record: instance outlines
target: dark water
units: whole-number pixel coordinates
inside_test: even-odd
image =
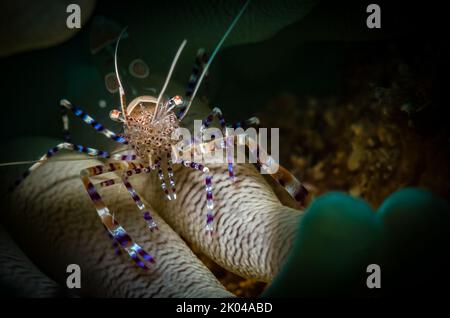
[[[309,166],[316,164],[324,155],[320,150],[308,148],[308,136],[289,137],[292,131],[301,132],[306,114],[305,99],[321,99],[318,107],[338,109],[338,113],[350,118],[352,114],[345,115],[342,102],[355,102],[355,96],[365,94],[364,101],[371,102],[376,90],[401,86],[395,94],[402,95],[393,107],[399,109],[410,102],[412,111],[398,121],[402,123],[412,116],[419,119],[414,123],[419,135],[428,140],[447,134],[447,108],[443,94],[445,88],[444,81],[448,67],[448,43],[445,39],[443,22],[437,8],[382,3],[382,29],[368,29],[365,23],[367,2],[348,2],[343,5],[324,0],[318,4],[304,17],[261,41],[253,42],[266,27],[252,28],[248,38],[251,43],[223,48],[210,68],[209,77],[200,93],[207,97],[212,107],[218,106],[222,109],[228,122],[246,119],[251,116],[270,117],[282,128],[282,163],[291,167],[292,147],[314,158],[308,161]],[[96,119],[117,130],[121,127],[108,119],[109,110],[118,105],[118,96],[107,91],[102,78],[114,69],[111,54],[103,52],[94,56],[89,51],[90,37],[93,28],[107,28],[106,24],[95,25],[93,17],[77,35],[65,43],[51,48],[21,53],[0,60],[2,72],[2,99],[5,111],[1,133],[5,141],[32,136],[43,136],[61,139],[61,130],[58,103],[61,98],[66,98],[81,106]],[[128,26],[129,37],[122,42],[119,61],[128,94],[132,96],[148,94],[145,87],[160,88],[174,53],[181,40],[185,37],[189,41],[174,74],[174,82],[186,85],[197,49],[202,46],[210,52],[222,34],[208,31],[208,24],[224,30],[236,11],[218,2],[216,10],[225,10],[228,17],[219,23],[214,18],[209,5],[203,5],[208,11],[205,19],[198,21],[194,19],[196,12],[186,8],[189,4],[176,1],[170,3],[140,2],[130,5],[119,2],[99,1],[92,16],[100,16],[121,28]],[[78,143],[99,147],[108,147],[108,143],[87,129],[76,120],[72,120],[71,129]],[[135,58],[143,58],[149,67],[151,75],[158,74],[158,79],[144,80],[133,78],[127,71],[127,66]],[[45,151],[48,145],[43,145],[32,151],[24,151],[24,144],[4,153],[4,160],[27,160]],[[298,100],[294,109],[283,110],[277,100],[283,95],[290,95]],[[372,118],[372,122],[381,120],[364,109],[369,105],[358,101],[355,106],[363,117]],[[408,84],[400,81],[395,70],[403,67],[408,68]],[[324,132],[323,119],[305,125],[318,133]],[[236,41],[245,30],[239,30],[239,23],[228,41]],[[423,96],[415,96],[419,87],[424,88]],[[159,18],[173,9],[173,17]],[[431,151],[439,151],[447,145],[437,145]],[[426,104],[426,109],[419,114],[414,111]],[[333,100],[334,105],[326,107],[324,100]],[[341,143],[350,143],[346,136],[333,136],[344,139]],[[106,108],[98,107],[101,100],[106,102]],[[338,125],[349,126],[350,122],[340,121]],[[268,121],[262,125],[268,127],[276,123]],[[291,121],[288,128],[278,124]],[[448,190],[440,189],[440,193],[448,194]],[[155,26],[154,19],[163,22]],[[135,87],[134,95],[128,83]],[[265,20],[269,25],[274,18]],[[253,15],[251,6],[248,14]]]

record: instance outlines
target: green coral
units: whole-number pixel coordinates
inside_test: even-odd
[[[343,193],[332,192],[319,197],[308,209],[299,226],[298,235],[292,251],[283,269],[266,291],[264,296],[279,297],[349,295],[367,296],[394,293],[398,290],[412,292],[427,291],[438,283],[445,279],[439,269],[443,269],[448,255],[448,244],[450,236],[450,207],[448,202],[429,192],[418,189],[404,189],[393,194],[385,200],[376,213],[372,209],[365,201],[351,197]],[[379,264],[381,269],[381,290],[367,289],[366,280],[369,275],[366,271],[368,264]]]

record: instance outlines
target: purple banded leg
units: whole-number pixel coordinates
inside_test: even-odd
[[[111,214],[94,185],[90,180],[91,177],[96,176],[115,171],[122,171],[130,168],[135,169],[139,167],[132,163],[110,163],[107,165],[100,165],[88,168],[81,171],[80,176],[84,186],[89,196],[94,204],[98,214],[104,226],[121,248],[126,251],[139,268],[148,269],[146,263],[154,263],[154,258],[143,249],[136,243],[135,243],[126,231],[115,219]]]
[[[228,163],[228,172],[230,180],[233,182],[235,181],[234,171],[233,167],[233,163]]]
[[[256,145],[256,143],[250,136],[246,135],[246,138],[237,138],[237,140],[245,140],[245,145],[248,149],[250,154],[256,159],[256,164],[257,168],[261,171],[276,171],[268,174],[287,191],[291,197],[301,204],[304,205],[306,198],[308,195],[308,191],[304,185],[292,174],[288,170],[283,167],[277,162],[261,148],[257,149],[257,148],[250,145],[250,141],[251,142]]]
[[[70,150],[82,153],[85,153],[90,156],[108,158],[111,156],[108,152],[87,147],[70,143],[65,142],[59,144],[53,148],[49,149],[47,153],[39,159],[39,161],[32,165],[28,170],[24,172],[22,176],[16,180],[14,184],[10,190],[14,190],[21,182],[35,170],[41,166],[42,164],[61,150]]]
[[[157,158],[159,159],[155,160],[155,166],[157,170],[158,168],[158,177],[160,181],[162,190],[163,190],[168,200],[172,200],[172,198],[168,191],[167,186],[165,181],[163,172],[161,166],[161,158]]]
[[[230,136],[229,135],[227,130],[225,130],[225,141],[224,139],[225,145],[225,149],[227,158],[228,168],[229,179],[233,182],[235,181],[234,168],[233,170],[234,148],[234,134]]]
[[[123,155],[125,154],[116,154],[109,157],[113,160],[126,161],[135,161],[137,159],[137,155],[133,154]]]
[[[217,107],[215,107],[206,118],[202,121],[202,125],[201,130],[203,130],[209,127],[216,116],[218,118],[220,126],[223,134],[226,127],[226,123],[221,110]]]
[[[169,152],[167,155],[167,165],[168,165],[167,169],[169,180],[170,185],[171,189],[171,194],[174,200],[177,198],[175,185],[174,174],[172,166],[172,162],[171,155]]]
[[[114,179],[110,179],[108,180],[103,181],[98,185],[101,187],[106,187],[111,186],[117,184],[116,180]]]
[[[123,144],[127,144],[126,139],[122,136],[118,135],[112,131],[106,128],[101,124],[94,119],[80,108],[71,104],[68,100],[64,99],[60,101],[63,124],[64,128],[63,132],[66,139],[66,137],[70,140],[70,136],[68,132],[69,127],[69,123],[67,114],[67,110],[70,110],[75,116],[80,118],[87,124],[93,127],[96,131],[117,142]]]
[[[185,104],[183,105],[187,105],[192,96],[194,90],[198,81],[199,77],[207,63],[208,57],[204,49],[200,48],[197,52],[196,58],[194,64],[191,74],[189,78],[187,87],[185,93]],[[180,107],[176,115],[180,119],[186,110],[186,106],[182,106],[184,107]],[[209,77],[206,73],[205,80]]]
[[[145,167],[141,166],[143,167],[138,167],[134,169],[128,170],[123,173],[122,180],[126,188],[129,193],[145,219],[150,230],[152,231],[158,228],[150,212],[146,207],[137,193],[130,183],[128,178],[135,174],[144,173],[148,173],[153,170],[149,167]]]
[[[151,214],[146,208],[139,196],[135,190],[129,182],[128,178],[135,174],[146,173],[150,173],[153,169],[150,167],[145,167],[137,163],[137,168],[124,171],[122,178],[118,179],[110,179],[100,182],[99,185],[101,187],[108,187],[117,184],[123,183],[139,209],[142,213],[143,216],[147,223],[150,230],[158,229],[157,224],[155,223]],[[121,181],[118,183],[117,180]]]
[[[226,122],[222,112],[219,107],[215,107],[207,117],[202,121],[202,125],[200,129],[203,130],[209,127],[214,119],[216,117],[219,121],[220,127],[222,131],[222,132],[225,136]],[[245,128],[252,127],[259,127],[260,122],[258,118],[256,117],[252,117],[243,122],[237,122],[231,125],[231,128],[235,129],[240,128],[247,129]]]
[[[224,147],[226,150],[229,177],[234,183],[235,178],[233,166],[234,152],[235,135],[234,134],[230,136],[226,127],[226,124],[221,112],[220,110],[216,111],[219,115],[218,116],[224,136],[225,136],[224,141]],[[234,129],[241,128],[245,129],[251,126],[258,127],[260,123],[258,117],[252,117],[245,121],[243,125],[239,122],[233,124],[232,127]]]
[[[108,236],[112,241],[113,242],[112,244],[112,248],[113,246],[116,255],[119,255],[121,251],[120,250],[119,244],[118,243],[114,238],[110,232],[106,229],[106,227],[105,226],[105,230]]]
[[[196,58],[194,64],[191,74],[189,78],[188,83],[186,90],[185,95],[187,98],[191,98],[192,96],[193,91],[196,85],[199,78],[199,76],[206,64],[208,58],[206,53],[204,49],[200,48],[197,52]]]
[[[214,217],[215,215],[214,210],[214,206],[212,188],[212,178],[209,173],[209,168],[201,164],[190,161],[181,161],[181,164],[186,167],[194,169],[202,172],[205,176],[205,182],[206,204],[207,208],[206,223],[205,228],[206,234],[212,235],[214,231]]]
[[[234,135],[230,136],[227,130],[226,126],[226,122],[224,118],[221,110],[216,106],[207,117],[202,121],[202,125],[200,129],[202,132],[208,128],[216,116],[219,121],[220,127],[224,138],[221,142],[223,148],[225,148],[226,152],[228,167],[228,172],[230,180],[234,182],[235,178],[233,166],[234,152]]]
[[[258,117],[252,117],[242,122],[236,122],[230,126],[234,129],[241,128],[246,129],[250,127],[253,127],[258,128],[260,124],[260,121]]]

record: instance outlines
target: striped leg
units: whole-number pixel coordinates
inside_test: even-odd
[[[124,171],[122,177],[114,179],[110,179],[100,182],[99,185],[101,187],[108,187],[117,184],[123,183],[139,209],[147,223],[150,230],[158,229],[157,225],[154,220],[150,212],[146,208],[140,197],[130,183],[128,179],[133,175],[144,173],[148,173],[155,169],[152,167],[145,167],[141,164],[137,163],[128,162],[129,166],[130,165],[136,166],[134,168]],[[119,182],[116,181],[119,180]]]
[[[202,125],[200,129],[203,130],[209,127],[214,119],[215,118],[217,118],[221,127],[222,132],[225,136],[226,123],[225,119],[221,110],[217,107],[216,106],[204,120],[202,120]],[[234,129],[239,128],[243,128],[245,129],[249,127],[258,127],[260,122],[258,118],[256,117],[252,117],[243,122],[237,122],[233,124],[229,127],[231,127]]]
[[[256,158],[256,166],[260,169],[268,171],[277,170],[273,173],[268,174],[287,191],[290,195],[290,196],[303,205],[308,194],[308,191],[302,183],[292,174],[286,169],[280,165],[269,155],[262,149],[258,149],[249,144],[252,143],[256,146],[256,141],[252,140],[247,134],[244,139],[243,136],[236,138],[238,143],[242,143],[248,148],[250,153]]]
[[[119,245],[119,244],[114,238],[105,226],[105,230],[109,238],[113,241],[112,246],[114,249],[116,255],[119,255],[121,251]]]
[[[170,186],[171,188],[171,194],[174,200],[177,198],[175,184],[174,175],[172,165],[171,153],[167,153],[167,163],[168,167],[167,168]]]
[[[144,167],[140,165],[130,170],[125,171],[122,177],[123,184],[124,184],[127,190],[133,199],[143,216],[146,221],[149,228],[152,232],[155,228],[157,230],[158,228],[150,212],[146,207],[137,193],[128,180],[131,175],[142,173],[140,172],[149,173],[153,169],[150,167]]]
[[[111,214],[94,185],[90,180],[91,177],[115,171],[127,170],[130,164],[122,162],[120,163],[110,163],[107,165],[100,165],[85,169],[81,171],[80,176],[84,186],[95,206],[98,214],[103,224],[114,239],[124,251],[126,251],[139,268],[148,269],[146,263],[154,263],[154,258],[144,250],[141,246],[134,242],[126,231],[115,219]],[[133,169],[137,167],[134,165]]]
[[[194,65],[190,76],[188,82],[187,88],[185,93],[185,97],[189,99],[192,97],[193,91],[199,78],[199,76],[206,64],[208,59],[208,57],[204,49],[200,48],[197,52],[197,53]]]
[[[242,122],[236,122],[230,126],[234,129],[238,128],[242,128],[245,129],[249,127],[253,127],[258,128],[260,124],[259,118],[257,117],[252,117]]]
[[[274,169],[275,165],[279,166],[276,173],[270,173],[270,176],[286,190],[294,199],[303,205],[308,194],[308,191],[300,181],[286,169],[280,165],[262,149],[258,150],[250,145],[251,142],[256,145],[256,141],[250,140],[250,136],[245,134],[246,138],[235,138],[235,142],[240,143],[244,139],[245,141],[245,145],[249,150],[249,151],[256,159],[256,166],[260,169],[268,170],[269,171]],[[250,126],[254,126],[258,127],[260,123],[258,117],[252,117],[245,121],[244,126],[239,122],[232,125],[234,129],[241,127],[245,129]]]
[[[205,228],[206,234],[212,235],[214,232],[214,228],[213,224],[214,220],[214,206],[212,188],[212,177],[209,173],[209,168],[201,164],[190,161],[183,161],[179,162],[186,167],[191,168],[197,170],[201,172],[205,175],[205,188],[207,207],[206,224]]]
[[[233,170],[234,148],[234,136],[230,136],[226,128],[226,122],[223,116],[222,112],[219,108],[215,107],[207,117],[202,121],[202,125],[200,129],[202,131],[209,127],[216,116],[219,122],[224,139],[222,142],[222,148],[226,148],[226,152],[228,167],[228,171],[230,180],[235,181],[234,168]],[[259,120],[257,117],[253,117],[244,122],[244,124],[238,122],[232,125],[233,130],[241,127],[245,129],[249,126],[259,126]]]
[[[219,108],[215,107],[207,117],[202,121],[202,125],[200,129],[202,132],[208,128],[214,119],[214,116],[218,118],[222,133],[225,138],[221,141],[222,145],[222,148],[225,148],[228,166],[229,177],[234,183],[235,179],[233,165],[234,151],[233,153],[234,145],[234,141],[233,143],[234,136],[229,136],[226,127],[226,123],[221,110]]]
[[[87,147],[66,142],[64,142],[59,144],[53,148],[49,149],[47,153],[39,159],[39,161],[32,165],[28,170],[23,173],[21,177],[17,179],[13,185],[10,190],[14,190],[21,182],[35,170],[41,166],[42,164],[61,150],[65,149],[88,154],[89,156],[93,156],[107,158],[111,157],[108,152]]]
[[[268,174],[278,183],[297,201],[303,205],[308,194],[308,190],[306,188],[296,177],[283,167],[272,157],[267,154],[267,152],[260,148],[256,147],[257,142],[245,133],[237,136],[233,139],[239,146],[245,146],[248,150],[250,155],[255,159],[255,163],[258,168],[265,171]],[[216,147],[216,141],[209,141],[211,142],[201,143],[188,147],[179,154],[175,152],[179,162],[183,158],[192,158],[192,154],[193,152],[199,155],[203,155],[215,151]]]
[[[164,191],[168,200],[172,200],[172,197],[169,192],[165,181],[163,171],[161,165],[161,158],[157,158],[159,159],[155,160],[155,165],[158,170],[158,177],[160,181],[162,190]]]
[[[135,161],[137,159],[137,155],[133,154],[115,154],[110,157],[112,160],[127,161]]]
[[[235,181],[234,168],[233,169],[234,153],[234,135],[230,136],[229,135],[227,130],[225,128],[225,132],[224,139],[225,143],[224,145],[226,153],[228,168],[229,179],[233,182]]]
[[[70,141],[69,126],[69,122],[67,112],[69,109],[76,116],[81,118],[85,123],[93,127],[96,131],[117,142],[123,144],[127,144],[127,142],[123,136],[118,135],[112,131],[106,128],[101,124],[95,120],[80,108],[71,104],[68,100],[64,99],[60,101],[60,105],[63,123],[63,133],[65,141]]]
[[[191,74],[189,78],[187,87],[185,93],[185,103],[178,110],[176,114],[178,118],[181,118],[186,110],[186,106],[191,98],[196,85],[200,75],[206,65],[208,57],[204,49],[200,48],[197,52],[196,58],[194,64]],[[206,80],[208,75],[206,73],[205,80]]]

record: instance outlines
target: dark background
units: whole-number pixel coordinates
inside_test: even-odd
[[[211,67],[209,98],[215,104],[220,105],[231,119],[247,118],[259,110],[266,100],[282,92],[289,92],[296,95],[339,96],[345,90],[343,79],[346,75],[346,67],[357,52],[359,59],[382,59],[391,54],[386,46],[391,42],[403,43],[402,53],[412,60],[425,45],[431,45],[433,50],[448,48],[445,20],[442,16],[445,11],[437,0],[419,4],[403,1],[375,1],[382,8],[382,28],[369,30],[364,23],[368,14],[364,11],[371,1],[321,1],[306,17],[283,30],[270,39],[256,44],[241,45],[222,50]],[[61,129],[57,104],[62,97],[68,98],[81,105],[99,119],[107,119],[107,111],[98,107],[97,101],[102,98],[111,103],[118,101],[116,96],[111,96],[104,87],[101,73],[90,54],[88,39],[91,20],[75,37],[56,47],[17,54],[0,60],[4,117],[1,133],[4,138],[34,135],[41,135],[59,138]],[[137,28],[168,5],[175,11],[183,8],[180,1],[159,2],[155,1],[98,1],[94,14],[105,16],[123,26],[127,26],[138,52],[148,63],[152,72],[165,74],[175,49],[180,43],[165,43],[165,27],[178,28],[180,40],[186,36],[191,43],[191,48],[181,60],[175,76],[180,82],[185,82],[191,67],[197,42],[183,33],[183,25],[178,25],[168,17],[167,25],[161,25],[159,30]],[[447,76],[448,58],[441,55],[438,59],[437,76]],[[437,97],[442,90],[439,86],[435,88]],[[211,43],[215,43],[219,35],[215,34]],[[437,116],[437,120],[445,117]]]

